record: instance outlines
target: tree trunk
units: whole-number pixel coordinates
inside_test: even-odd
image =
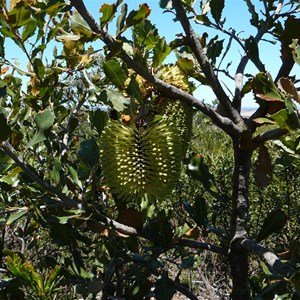
[[[233,281],[232,296],[232,300],[245,300],[250,299],[248,277],[248,251],[240,244],[241,240],[247,237],[247,227],[249,204],[248,200],[249,188],[249,179],[251,163],[252,150],[241,148],[239,141],[234,141],[234,153],[235,163],[233,177],[232,211],[231,222],[232,237],[229,249],[229,260],[231,267],[232,283]]]

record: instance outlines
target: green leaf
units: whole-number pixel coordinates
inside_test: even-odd
[[[221,18],[222,12],[224,8],[224,0],[211,0],[210,3],[211,13],[214,19],[217,23],[219,23]]]
[[[31,16],[31,13],[27,6],[18,6],[9,12],[9,24],[14,27],[20,27],[26,25],[31,19],[30,14]]]
[[[38,113],[37,113],[34,119],[37,126],[41,131],[45,131],[51,128],[54,122],[54,119],[55,117],[53,113],[50,109],[47,109],[43,111]]]
[[[210,172],[207,165],[205,164],[203,155],[196,154],[194,155],[193,155],[188,166],[187,173],[189,175],[194,179],[199,180],[203,185],[206,190],[210,193],[215,196],[218,196],[217,189],[215,183],[214,177]]]
[[[148,19],[144,19],[146,20],[142,20],[139,24],[135,26],[133,30],[134,36],[135,41],[137,45],[142,45],[146,46],[146,49],[149,50],[153,48],[159,41],[160,40],[157,29]]]
[[[8,139],[11,136],[12,132],[10,127],[7,123],[7,120],[3,113],[0,113],[0,129],[1,127],[0,134],[0,141],[4,141]],[[6,86],[5,89],[6,91]]]
[[[72,31],[73,31],[75,35],[83,36],[88,38],[93,37],[94,33],[93,32],[86,21],[85,21],[77,11],[76,11],[72,13],[71,21]]]
[[[283,102],[284,101],[284,97],[280,92],[276,86],[270,74],[261,72],[262,73],[257,74],[256,77],[253,78],[251,83],[253,92],[254,92],[255,96],[266,101],[279,101]]]
[[[17,209],[19,210],[15,212],[10,214],[9,218],[7,220],[6,225],[10,225],[21,218],[27,213],[28,213],[28,208],[26,207],[24,208]]]
[[[254,37],[252,36],[250,36],[245,42],[245,48],[247,55],[249,58],[254,64],[258,69],[261,72],[265,72],[265,68],[261,61],[259,57],[259,49],[256,41]]]
[[[124,83],[127,78],[128,74],[127,73],[118,61],[114,59],[106,61],[103,64],[103,69],[106,75],[116,86],[120,88],[124,88]]]
[[[274,233],[277,233],[282,230],[285,225],[287,220],[287,216],[286,215],[282,210],[278,209],[277,209],[270,212],[265,219],[256,239],[257,241],[261,241],[265,239]]]
[[[78,152],[78,156],[81,161],[87,166],[91,169],[96,165],[99,159],[99,150],[96,141],[93,139],[89,139],[91,140],[85,140],[80,144],[80,148]]]
[[[22,40],[25,41],[29,38],[33,36],[37,28],[37,21],[35,19],[31,19],[24,27],[22,34]]]
[[[166,57],[170,54],[171,50],[165,39],[166,38],[161,38],[155,45],[154,50],[153,61],[153,65],[152,63],[153,68],[156,68],[162,64]]]
[[[139,10],[136,11],[136,10],[131,11],[126,19],[126,28],[128,28],[141,22],[142,20],[147,18],[151,11],[146,3],[142,4],[140,4]]]
[[[124,111],[125,107],[129,105],[130,104],[130,100],[129,99],[124,97],[123,95],[118,92],[114,90],[107,89],[102,91],[99,97],[104,103],[108,103],[109,104],[117,111]]]
[[[172,0],[160,0],[159,3],[160,7],[164,9],[171,9],[173,5],[172,4]]]
[[[0,36],[0,57],[4,58],[5,56],[5,50],[4,43],[5,39],[1,34]]]
[[[174,286],[174,283],[169,279],[167,271],[164,271],[161,276],[156,282],[155,287],[155,295],[156,299],[171,300],[173,296],[176,292],[176,290]]]
[[[72,182],[78,186],[78,187],[82,188],[82,184],[80,180],[79,179],[77,171],[72,166],[68,164],[67,167],[68,170],[71,176]]]
[[[10,170],[8,174],[1,177],[0,180],[2,182],[4,182],[13,187],[16,187],[18,185],[19,181],[19,174],[21,173],[22,169],[19,167],[13,168],[15,169]]]
[[[39,58],[35,58],[33,62],[34,69],[37,74],[40,78],[43,78],[45,74],[45,66],[43,64],[42,60]]]
[[[259,23],[259,17],[255,10],[255,9],[254,5],[253,5],[251,0],[245,0],[246,3],[248,7],[248,9],[252,17],[250,21],[251,25],[256,26],[254,27],[258,27]]]
[[[128,9],[128,5],[126,3],[122,5],[120,14],[117,19],[116,25],[117,29],[116,32],[116,36],[119,36],[122,31],[123,31],[125,22]]]
[[[62,168],[61,162],[56,158],[54,156],[53,161],[53,169],[51,173],[52,173],[52,178],[55,184],[58,185],[60,182],[60,180]]]
[[[94,111],[91,111],[89,114],[92,125],[95,127],[100,136],[108,120],[108,116],[107,112],[103,111],[99,109],[98,109]]]
[[[102,15],[100,19],[100,23],[102,27],[106,25],[108,23],[112,21],[115,15],[116,11],[117,8],[115,4],[103,4],[100,9],[100,13],[102,13]]]

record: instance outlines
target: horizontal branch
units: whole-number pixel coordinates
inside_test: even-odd
[[[254,138],[254,142],[258,144],[262,144],[267,141],[271,140],[275,140],[278,139],[287,134],[287,130],[284,130],[280,128],[275,129],[271,130],[270,130],[263,133],[259,135]]]
[[[156,77],[148,72],[148,70],[144,68],[138,63],[123,51],[119,54],[123,61],[138,74],[150,83],[154,85],[158,90],[173,98],[178,98],[199,110],[211,118],[214,123],[219,127],[232,136],[237,136],[239,132],[239,127],[237,126],[228,118],[223,117],[217,113],[198,99],[176,87],[161,80]],[[94,32],[100,35],[100,37],[105,44],[110,47],[115,43],[115,39],[111,36],[108,33],[105,29],[100,27],[93,17],[88,11],[85,6],[82,0],[72,0],[71,3]]]
[[[241,245],[249,251],[259,257],[261,260],[265,262],[268,267],[269,268],[279,274],[287,278],[290,278],[296,271],[296,270],[290,267],[289,267],[283,263],[281,261],[276,254],[272,251],[260,245],[253,241],[248,239],[245,239],[241,241]]]
[[[206,243],[201,242],[193,240],[185,239],[180,239],[179,241],[179,245],[199,249],[207,250],[220,254],[226,255],[227,253],[227,252],[224,248],[213,245]]]

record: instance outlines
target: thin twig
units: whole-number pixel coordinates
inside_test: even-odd
[[[206,243],[201,242],[193,240],[185,239],[181,239],[180,238],[179,243],[181,246],[185,246],[193,248],[201,249],[205,250],[209,250],[216,253],[223,254],[223,255],[227,254],[227,251],[223,248],[213,245]]]
[[[213,68],[208,59],[201,44],[192,27],[186,14],[186,11],[183,6],[180,0],[172,0],[173,4],[178,20],[180,20],[182,26],[185,32],[189,45],[193,51],[194,54],[201,67],[202,71],[208,80],[217,98],[225,111],[227,116],[236,124],[243,123],[243,119],[237,110],[235,110],[229,98],[222,87],[214,72]]]

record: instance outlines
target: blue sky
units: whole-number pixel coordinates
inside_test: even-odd
[[[222,16],[226,18],[225,29],[235,28],[236,32],[240,32],[240,37],[245,38],[256,34],[256,28],[250,25],[249,18],[250,14],[244,0],[226,0]],[[179,22],[173,22],[174,15],[171,13],[163,13],[163,11],[159,6],[159,0],[153,0],[147,2],[152,11],[149,18],[157,27],[160,35],[165,36],[168,42],[174,39],[176,34],[182,32]],[[279,67],[281,62],[279,52],[279,45],[275,46],[263,41],[262,51],[260,53],[261,59],[269,72],[275,76]],[[232,62],[229,70],[233,76],[237,66],[243,53],[236,43],[233,43],[230,53],[224,61],[223,66],[227,66],[227,63]],[[6,48],[7,56],[11,59],[17,58],[21,68],[26,68],[26,59],[22,53],[21,54],[16,45],[9,43]],[[103,3],[113,3],[116,1],[106,0],[108,1],[88,0],[84,0],[85,3],[89,10],[98,21],[100,17],[99,9]],[[194,94],[201,100],[210,103],[216,98],[208,87],[200,86]],[[214,37],[217,33],[221,38],[222,34],[215,32],[204,26],[195,24],[194,29],[200,36],[206,31],[209,35],[209,39]],[[230,90],[234,92],[234,82],[221,74],[219,79],[227,85]],[[142,0],[133,0],[125,1],[129,6],[129,10],[133,9],[137,9]],[[255,103],[249,94],[242,105],[246,108],[255,106]],[[249,73],[255,74],[257,71],[251,62],[250,62],[246,70]],[[252,1],[258,11],[261,6],[261,2],[257,0]],[[116,33],[113,22],[108,29],[111,34]],[[227,44],[228,36],[224,36],[226,39],[224,43],[225,48]],[[167,61],[172,61],[174,57],[170,56]],[[97,50],[97,44],[93,46]],[[298,71],[295,67],[293,72]]]

